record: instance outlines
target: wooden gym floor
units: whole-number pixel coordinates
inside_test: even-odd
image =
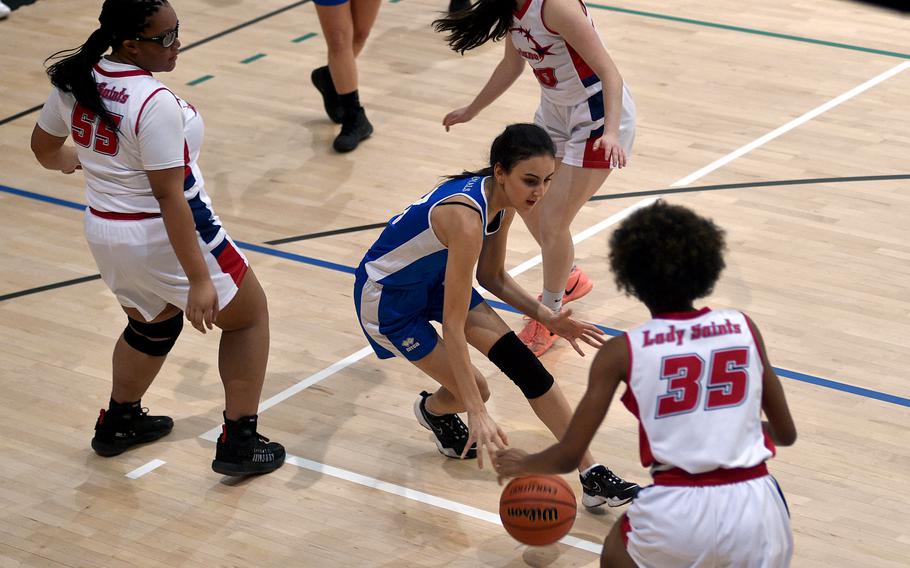
[[[284,468],[266,477],[232,483],[209,470],[223,399],[216,367],[217,340],[187,328],[143,403],[176,419],[175,431],[162,441],[107,460],[89,450],[92,423],[109,396],[110,350],[125,320],[100,279],[81,234],[82,178],[43,171],[30,154],[27,140],[49,88],[40,63],[49,53],[80,44],[96,26],[97,0],[40,0],[0,22],[0,513],[0,566],[595,566],[601,540],[622,510],[593,515],[581,510],[568,543],[537,549],[520,546],[495,523],[499,490],[492,471],[441,457],[411,414],[412,401],[431,383],[401,359],[380,364],[369,352],[353,315],[351,272],[386,220],[433,186],[440,175],[482,165],[491,138],[507,123],[532,119],[539,91],[529,72],[499,101],[472,122],[446,133],[439,124],[446,112],[469,101],[498,61],[499,45],[458,57],[428,27],[445,0],[385,2],[361,61],[361,97],[377,133],[352,154],[338,156],[329,149],[337,128],[325,118],[308,72],[324,62],[325,48],[311,3],[276,0],[175,0],[185,50],[175,71],[160,78],[202,112],[208,128],[201,164],[216,211],[249,257],[270,299],[272,350],[261,415],[261,431],[286,445],[290,458]],[[708,306],[743,308],[763,330],[773,363],[779,368],[801,434],[797,445],[781,450],[771,466],[790,502],[796,546],[794,567],[900,567],[910,565],[910,393],[905,370],[910,367],[910,200],[906,162],[910,149],[908,18],[842,0],[684,1],[631,0],[618,5],[590,4],[595,21],[635,98],[640,118],[632,166],[614,175],[574,222],[579,262],[597,283],[595,291],[572,307],[578,315],[619,331],[646,319],[644,308],[616,291],[606,266],[606,240],[617,217],[658,194],[712,217],[729,232],[728,267]],[[477,356],[494,392],[489,408],[517,446],[542,449],[551,440],[512,384]],[[645,483],[649,478],[638,462],[636,426],[617,404],[592,446],[595,455],[624,477]],[[588,363],[562,342],[543,358],[574,404],[584,391]],[[507,264],[534,293],[541,285],[538,249],[522,226],[514,227]],[[513,328],[522,325],[516,313],[500,311]]]

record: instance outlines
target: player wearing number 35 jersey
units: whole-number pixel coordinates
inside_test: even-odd
[[[615,524],[604,545],[603,566],[671,568],[727,566],[765,568],[789,566],[793,549],[788,509],[777,482],[770,476],[765,462],[775,454],[775,444],[791,445],[797,434],[779,380],[769,362],[758,328],[741,311],[695,309],[692,301],[709,293],[723,267],[723,233],[711,222],[680,206],[671,206],[661,202],[633,213],[611,238],[611,264],[620,287],[643,301],[652,313],[652,320],[606,343],[592,364],[588,389],[576,411],[563,442],[539,454],[529,456],[517,449],[499,453],[494,463],[502,476],[566,471],[587,446],[604,417],[619,383],[627,384],[622,402],[639,420],[641,464],[650,468],[654,484],[641,490],[625,515]],[[769,421],[762,423],[762,411]]]

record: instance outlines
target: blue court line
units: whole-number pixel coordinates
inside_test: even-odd
[[[910,398],[906,398],[823,378],[775,367],[776,374],[787,378],[835,390],[910,408]],[[349,274],[354,274],[356,269],[352,267],[246,242],[240,241],[235,241],[238,247],[247,250]],[[85,210],[85,205],[24,190],[17,189],[0,184],[0,192],[6,193],[79,210]],[[522,313],[513,307],[498,300],[486,300],[492,307],[514,313]],[[621,330],[598,325],[606,334],[613,336],[623,334]]]

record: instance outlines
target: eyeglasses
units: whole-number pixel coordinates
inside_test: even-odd
[[[166,32],[158,36],[152,37],[146,37],[138,36],[133,40],[140,41],[146,41],[156,43],[165,48],[170,48],[178,38],[179,22],[178,22],[177,26],[172,30]]]

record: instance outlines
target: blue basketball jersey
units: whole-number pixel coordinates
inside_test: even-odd
[[[500,228],[503,212],[499,212],[492,221],[488,219],[488,205],[483,188],[486,177],[477,176],[446,181],[410,205],[401,213],[390,220],[378,239],[367,252],[361,263],[361,269],[365,270],[370,280],[383,286],[396,287],[425,286],[439,282],[444,276],[449,251],[437,238],[430,221],[432,212],[437,205],[454,196],[463,195],[475,204],[482,217],[485,237],[494,233]]]

